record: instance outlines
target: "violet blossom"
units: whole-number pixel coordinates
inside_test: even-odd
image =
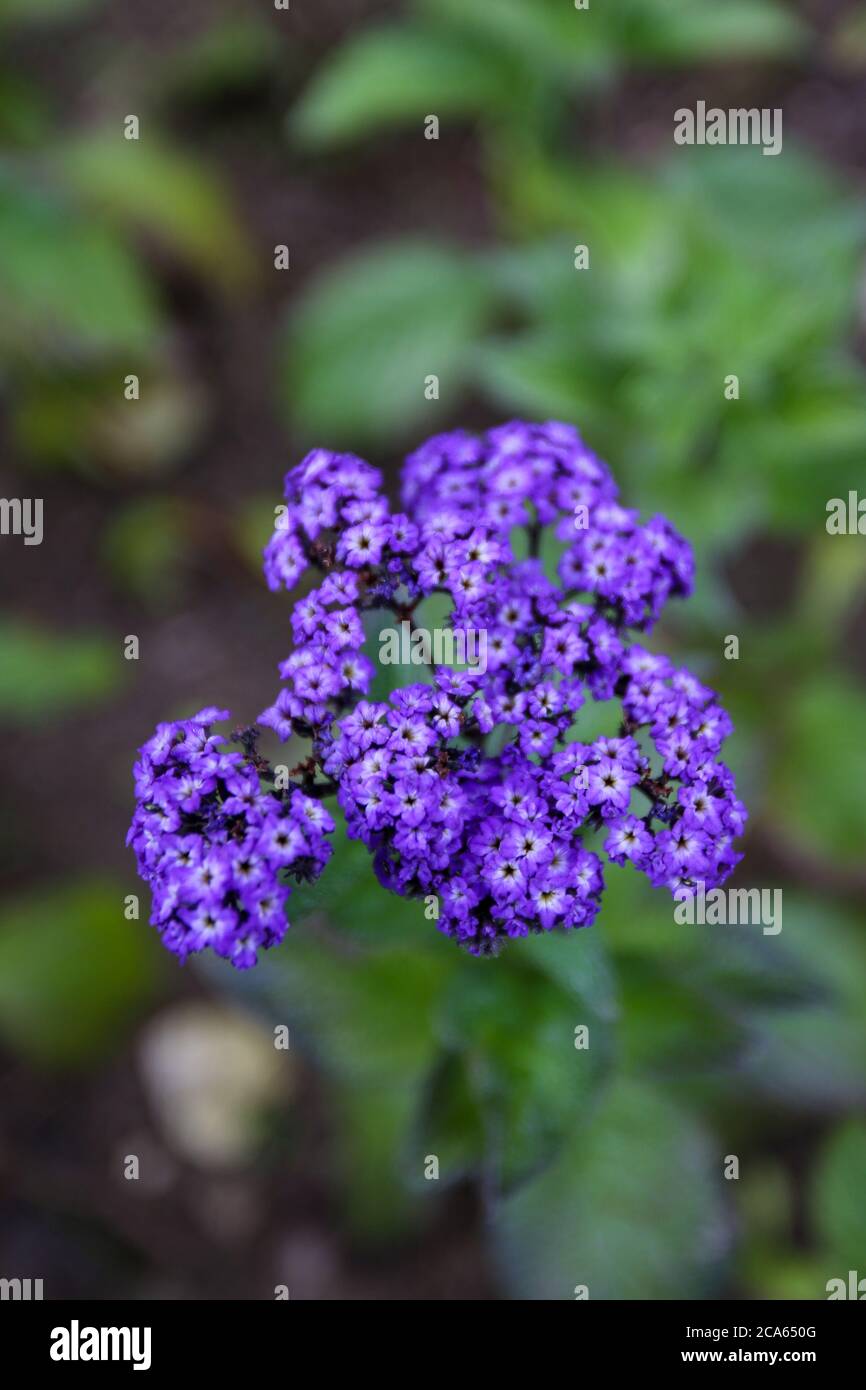
[[[404,896],[439,900],[438,928],[474,954],[494,954],[508,937],[589,926],[600,910],[604,885],[603,853],[615,865],[629,864],[671,893],[721,884],[742,857],[733,847],[747,817],[719,751],[732,725],[712,690],[643,643],[668,599],[690,593],[694,568],[689,545],[662,516],[645,521],[621,504],[611,473],[568,424],[511,422],[477,437],[460,430],[431,439],[405,461],[400,512],[392,510],[377,470],[353,455],[316,450],[286,476],[284,514],[264,553],[269,587],[292,589],[305,570],[318,569],[322,581],[297,602],[291,616],[294,649],[278,668],[284,685],[257,723],[311,747],[306,786],[279,793],[269,786],[248,730],[245,752],[226,753],[208,731],[219,711],[161,729],[143,749],[137,771],[138,808],[131,833],[142,873],[154,887],[154,920],[168,946],[182,956],[208,945],[240,967],[284,936],[288,877],[316,877],[327,861],[332,820],[317,798],[324,788],[334,791],[350,837],[363,841],[382,887]],[[410,623],[425,598],[445,594],[453,632],[487,632],[486,669],[437,667],[380,702],[368,699],[375,668],[365,648],[364,614],[383,609]],[[618,735],[580,742],[581,709],[588,700],[620,702]],[[555,576],[546,571],[538,550],[546,527],[561,544]]]

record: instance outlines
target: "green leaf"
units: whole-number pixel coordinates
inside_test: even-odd
[[[300,143],[309,148],[331,146],[362,138],[379,129],[393,124],[417,122],[419,139],[423,138],[422,123],[426,115],[435,113],[440,119],[496,109],[507,102],[512,86],[512,72],[497,54],[468,45],[455,36],[407,26],[367,30],[336,51],[316,74],[291,116],[290,129]]]
[[[124,665],[119,638],[116,644],[97,634],[79,635],[52,632],[20,620],[8,618],[0,621],[0,716],[14,724],[34,724],[53,714],[105,699],[119,687],[124,675]]]
[[[326,871],[316,883],[297,887],[290,901],[290,919],[304,925],[305,939],[309,934],[309,929],[324,921],[346,933],[351,942],[374,947],[402,946],[407,936],[420,942],[421,948],[431,941],[436,949],[444,945],[425,920],[423,900],[407,899],[388,892],[377,882],[369,849],[360,841],[348,839],[341,813],[334,806],[333,811],[336,827],[333,837],[334,852]]]
[[[705,58],[714,61],[739,57],[780,56],[796,51],[805,40],[805,28],[789,10],[771,0],[728,0],[721,6],[710,0],[626,0],[612,13],[610,22],[630,57],[650,63],[683,62]]]
[[[847,1271],[852,1268],[862,1273],[866,1238],[866,1206],[862,1197],[866,1189],[866,1124],[861,1120],[852,1120],[838,1129],[830,1138],[821,1156],[814,1178],[814,1216],[817,1235],[823,1242],[835,1266],[827,1271],[827,1277],[847,1277]]]
[[[765,945],[777,956],[780,973],[784,976],[790,968],[785,959],[793,957],[798,974],[811,976],[813,996],[780,1009],[776,1001],[742,996],[739,1007],[740,1018],[749,1030],[750,1044],[729,1083],[733,1095],[749,1092],[763,1102],[797,1113],[833,1114],[866,1104],[866,953],[859,926],[826,900],[812,899],[785,888],[782,932],[764,939]],[[733,935],[754,932],[756,927],[719,927],[724,936],[718,948]]]
[[[484,1168],[487,1137],[475,1079],[472,1074],[471,1058],[465,1052],[446,1052],[436,1063],[424,1089],[411,1132],[415,1140],[414,1151],[424,1155],[435,1155],[438,1161],[438,1180],[445,1188],[471,1176],[477,1176]],[[420,1188],[422,1174],[416,1173],[416,1186]]]
[[[563,1152],[550,1168],[503,1203],[494,1232],[507,1288],[515,1298],[546,1300],[572,1300],[577,1286],[586,1285],[590,1299],[667,1299],[708,1297],[718,1283],[728,1243],[727,1221],[721,1195],[721,1155],[696,1123],[659,1091],[643,1083],[620,1081],[605,1095],[597,1111],[577,1118],[573,1134]]]
[[[783,1300],[809,1301],[826,1297],[826,1284],[827,1276],[826,1257],[817,1254],[803,1255],[786,1250],[780,1257],[777,1248],[768,1248],[764,1245],[750,1245],[745,1252],[743,1263],[743,1277],[749,1291],[748,1297],[766,1301]]]
[[[598,928],[611,947],[621,988],[620,1047],[628,1071],[677,1084],[682,1093],[740,1105],[751,1103],[760,1114],[768,1105],[796,1112],[831,1113],[862,1102],[866,1088],[863,1060],[866,1055],[866,959],[855,927],[831,905],[812,902],[785,886],[782,896],[782,931],[766,936],[759,925],[678,925],[669,895],[652,889],[635,871],[611,868],[606,875],[606,890]]]
[[[740,1053],[746,1032],[728,1006],[731,1001],[712,979],[709,955],[727,945],[728,938],[701,936],[701,928],[679,925],[674,919],[674,903],[666,892],[656,890],[631,867],[609,867],[601,914],[597,926],[612,952],[621,991],[621,1020],[619,1041],[623,1062],[629,1071],[667,1080],[681,1080],[723,1070]]]
[[[337,1075],[385,1083],[419,1077],[432,1061],[435,1043],[431,1006],[452,963],[442,956],[433,961],[409,939],[406,945],[341,954],[328,953],[318,941],[309,949],[283,953],[282,1001],[293,1008],[324,1064]],[[387,916],[389,905],[380,903],[380,911]],[[341,924],[341,930],[351,926],[351,921]]]
[[[367,697],[374,702],[388,701],[392,693],[413,681],[424,678],[420,667],[417,672],[396,663],[383,664],[379,658],[382,633],[387,629],[395,629],[400,632],[399,621],[392,611],[376,609],[364,613],[363,624],[365,637],[364,649],[374,667],[375,671]]]
[[[386,1085],[357,1078],[348,1081],[338,1080],[333,1090],[340,1140],[335,1162],[345,1197],[347,1221],[352,1235],[370,1246],[402,1235],[424,1215],[419,1199],[426,1149],[413,1139],[413,1119],[417,1104],[416,1078],[395,1076]],[[422,1183],[428,1194],[438,1184]]]
[[[470,6],[458,0],[421,0],[422,12],[484,41],[493,52],[504,51],[521,58],[530,72],[542,72],[546,80],[572,87],[600,82],[628,63],[683,63],[704,58],[716,59],[793,53],[804,40],[805,29],[785,7],[770,0],[732,0],[721,8],[710,0],[621,0],[615,8],[593,3],[584,11],[563,0],[474,0]]]
[[[104,1050],[115,1053],[152,987],[158,954],[154,933],[143,922],[124,920],[124,887],[97,879],[87,879],[6,901],[0,907],[0,1032],[8,1044],[40,1064],[61,1067],[75,1066]]]
[[[674,192],[678,202],[690,207],[706,234],[772,273],[774,268],[794,269],[805,275],[809,264],[824,286],[838,277],[840,270],[856,268],[864,227],[864,203],[830,166],[822,164],[801,149],[786,147],[782,158],[755,157],[755,151],[745,146],[683,149],[663,168],[661,196]],[[779,237],[779,226],[788,228],[788,235]],[[834,297],[841,296],[841,287],[837,282]]]
[[[768,519],[783,526],[811,526],[827,495],[812,462],[822,456],[837,494],[856,484],[866,429],[866,385],[861,369],[838,348],[850,328],[865,210],[841,185],[796,151],[774,163],[743,149],[684,152],[661,170],[655,187],[623,169],[572,167],[551,160],[525,138],[498,163],[497,179],[516,230],[547,238],[500,254],[491,262],[491,278],[523,327],[479,346],[472,367],[483,388],[506,408],[576,419],[590,440],[642,486],[648,503],[682,517],[682,525],[708,560],[739,533]],[[571,248],[584,240],[593,249],[590,270],[574,271]],[[741,377],[741,399],[734,404],[723,400],[723,382],[732,369]],[[797,229],[780,242],[779,225]]]
[[[596,933],[590,932],[550,933],[510,946],[497,961],[462,959],[441,1001],[439,1029],[451,1057],[461,1065],[451,1076],[459,1088],[451,1098],[452,1111],[463,1116],[467,1097],[474,1098],[479,1117],[475,1127],[483,1134],[482,1154],[487,1175],[497,1188],[509,1189],[551,1161],[577,1117],[588,1110],[611,1061],[612,985]],[[426,1131],[430,1151],[441,1156],[435,1120],[431,1115]],[[575,1046],[576,1030],[586,1027],[585,1046]],[[445,1147],[454,1147],[457,1138],[444,1129]],[[457,1104],[463,1087],[463,1104]]]
[[[860,861],[866,839],[866,802],[862,793],[866,778],[866,742],[858,734],[866,717],[866,698],[858,689],[839,678],[819,673],[789,693],[783,724],[784,753],[771,779],[770,793],[780,827],[796,840],[820,849],[836,860]]]
[[[126,227],[143,230],[193,265],[207,278],[232,290],[248,283],[252,272],[252,257],[246,235],[222,186],[198,161],[158,140],[152,133],[138,141],[127,141],[119,128],[95,131],[64,144],[57,155],[58,174],[74,191],[76,196]]]
[[[580,422],[581,433],[592,436],[600,420],[600,393],[596,370],[591,365],[583,369],[583,360],[578,345],[557,334],[523,335],[515,341],[497,340],[480,346],[473,357],[473,367],[479,383],[492,400],[501,404],[505,410],[518,409],[537,418],[555,418]]]
[[[0,161],[0,296],[5,310],[0,318],[0,355],[17,361],[50,358],[70,348],[92,352],[149,350],[161,325],[150,290],[126,249],[107,229],[82,218],[78,206],[59,196],[55,190],[27,177],[12,163]]]
[[[451,412],[467,384],[465,367],[471,343],[483,324],[489,310],[489,292],[482,269],[461,253],[421,242],[399,242],[362,252],[316,281],[291,318],[288,356],[284,369],[287,411],[295,424],[322,442],[359,444],[392,440],[414,427],[422,434],[440,428],[442,404],[425,399],[425,377],[439,375],[441,394]]]
[[[523,971],[530,970],[538,973],[557,985],[575,1003],[582,1005],[603,1025],[612,1025],[619,1017],[616,976],[610,961],[608,943],[596,924],[590,929],[565,932],[545,932],[509,943],[506,959]]]
[[[522,84],[513,88],[512,105],[525,110],[527,88],[535,84],[547,87],[552,80],[566,88],[576,88],[598,82],[615,71],[617,55],[601,6],[592,6],[585,12],[577,11],[571,3],[564,4],[559,0],[475,0],[468,5],[458,0],[421,0],[421,9],[438,23],[451,25],[457,33],[470,36],[492,54],[506,54],[521,64],[523,72]]]
[[[705,1085],[708,1077],[736,1066],[746,1044],[746,1032],[706,990],[682,979],[676,969],[668,971],[662,961],[638,956],[620,961],[623,1003],[622,1054],[626,1067],[635,1072],[641,1071],[654,1078],[670,1081],[682,1081],[700,1077]]]

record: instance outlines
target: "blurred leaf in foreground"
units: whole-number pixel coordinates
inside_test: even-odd
[[[513,70],[496,52],[476,47],[455,35],[405,25],[366,31],[336,51],[314,77],[291,116],[290,131],[303,146],[315,148],[361,139],[382,127],[401,122],[417,121],[420,139],[425,115],[435,112],[442,119],[505,106],[512,88]]]
[[[798,974],[811,973],[816,998],[779,1009],[770,999],[762,1000],[746,993],[734,994],[731,1001],[751,1037],[749,1049],[727,1081],[732,1096],[751,1094],[766,1104],[795,1113],[831,1114],[866,1105],[866,944],[857,923],[826,899],[809,898],[785,888],[782,932],[762,939],[777,958],[780,974],[787,973],[786,956],[794,958]],[[757,931],[754,927],[707,928],[722,933],[717,951],[721,954],[728,939]]]
[[[659,64],[789,53],[803,39],[804,29],[778,0],[731,0],[722,7],[709,0],[622,0],[615,6],[591,5],[583,10],[556,0],[474,0],[470,6],[458,0],[421,0],[423,10],[446,16],[455,24],[485,35],[491,43],[501,44],[527,55],[550,78],[556,77],[573,85],[577,77],[600,77],[627,63]]]
[[[79,196],[124,225],[143,229],[218,284],[231,289],[247,283],[252,271],[252,259],[246,236],[222,186],[198,161],[152,136],[139,142],[126,141],[120,128],[87,133],[64,145],[57,155],[58,173]]]
[[[866,698],[857,687],[831,675],[818,674],[790,693],[783,725],[785,737],[784,756],[773,775],[770,791],[777,820],[795,838],[836,860],[861,860],[866,837],[866,801],[862,792],[866,781],[866,743],[861,732],[866,711]]]
[[[582,12],[558,0],[434,0],[418,0],[418,17],[352,37],[324,61],[291,117],[291,128],[301,142],[312,148],[363,138],[385,125],[420,121],[431,111],[445,118],[479,115],[493,123],[525,127],[537,113],[547,113],[566,92],[596,87],[629,63],[685,63],[702,58],[787,54],[802,41],[804,29],[786,9],[772,0],[731,0],[722,8],[708,0],[622,0],[614,10],[595,4]]]
[[[106,698],[117,689],[125,673],[120,645],[96,634],[67,635],[45,629],[17,619],[0,619],[0,716],[14,723],[33,723],[52,713],[91,703]]]
[[[506,55],[519,63],[521,80],[512,87],[511,108],[525,110],[527,91],[534,83],[548,87],[558,85],[566,89],[573,89],[609,75],[615,70],[616,53],[601,5],[579,14],[573,5],[564,5],[555,0],[474,0],[470,6],[458,0],[418,0],[421,12],[451,26],[465,40],[467,35],[496,55]]]
[[[288,359],[284,365],[287,415],[309,436],[353,445],[390,440],[415,426],[421,434],[438,430],[443,413],[439,400],[425,398],[425,379],[435,374],[450,412],[465,387],[464,367],[472,344],[486,320],[490,302],[486,279],[478,264],[459,251],[408,240],[364,250],[317,279],[291,317]]]
[[[471,1125],[484,1138],[476,1162],[497,1190],[510,1188],[550,1162],[578,1117],[588,1114],[612,1060],[613,986],[598,932],[578,932],[551,934],[514,943],[497,963],[462,958],[438,1006],[439,1029],[455,1065],[452,1096],[446,1097],[441,1074],[437,1096],[439,1113],[430,1114],[425,1130],[430,1151],[439,1154],[441,1137],[454,1146],[457,1137],[442,1128],[449,1106],[451,1118],[477,1114]]]
[[[683,1299],[710,1296],[721,1275],[730,1239],[722,1198],[722,1157],[696,1123],[658,1091],[643,1083],[621,1081],[605,1095],[597,1111],[578,1119],[571,1139],[551,1168],[504,1202],[494,1234],[508,1291],[517,1299],[574,1300],[578,1287],[587,1286],[589,1299]]]
[[[120,884],[87,878],[4,902],[0,907],[0,1032],[5,1042],[37,1062],[58,1067],[78,1065],[101,1051],[114,1053],[151,990],[157,966],[158,946],[141,922],[124,919],[124,889]]]
[[[866,1121],[852,1120],[841,1127],[830,1137],[820,1159],[814,1181],[815,1220],[818,1236],[823,1242],[829,1257],[839,1265],[827,1270],[827,1277],[846,1277],[849,1268],[857,1269],[861,1276],[866,1276],[866,1170]]]
[[[131,254],[109,229],[83,217],[77,204],[8,161],[0,161],[0,304],[0,355],[15,361],[44,363],[46,357],[58,356],[72,349],[92,353],[114,350],[147,351],[153,344],[161,326],[153,295]]]
[[[711,0],[627,0],[610,11],[608,23],[621,34],[621,41],[631,57],[651,63],[730,60],[739,57],[784,56],[798,49],[806,39],[805,25],[784,5],[774,0],[727,0],[723,6]]]

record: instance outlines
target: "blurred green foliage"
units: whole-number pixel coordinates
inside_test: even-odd
[[[41,1067],[72,1068],[121,1046],[151,993],[161,964],[155,944],[134,921],[125,921],[122,885],[89,877],[10,899],[0,908],[0,1036]]]
[[[838,1264],[839,1275],[843,1277],[851,1267],[856,1270],[862,1266],[862,1252],[866,1244],[866,1210],[862,1198],[863,1175],[866,1170],[866,1124],[859,1119],[840,1127],[828,1143],[821,1157],[815,1180],[815,1197],[819,1229]]]
[[[737,1247],[739,1199],[749,1210],[753,1162],[773,1133],[837,1119],[866,1105],[866,947],[859,922],[824,902],[784,890],[784,928],[777,938],[750,926],[684,927],[675,924],[670,904],[630,870],[611,868],[600,924],[585,933],[547,935],[512,944],[495,963],[464,957],[425,920],[424,903],[383,896],[362,846],[341,844],[324,879],[292,896],[290,941],[239,980],[217,963],[206,972],[277,1018],[287,1009],[302,1043],[330,1078],[341,1125],[339,1174],[347,1197],[347,1221],[357,1236],[376,1241],[428,1220],[436,1191],[470,1176],[478,1180],[495,1216],[492,1234],[502,1286],[520,1298],[571,1298],[576,1284],[588,1283],[591,1297],[711,1297],[733,1279],[758,1296],[784,1296],[793,1267],[812,1281],[795,1296],[818,1298],[843,1258],[835,1204],[860,1203],[862,1140],[843,1145],[836,1165],[824,1159],[809,1206],[818,1253],[808,1266],[758,1255],[788,1241],[784,1220],[769,1243],[757,1219]],[[726,1182],[722,1174],[729,1154],[739,1155],[743,1182]],[[431,1154],[440,1160],[440,1183],[424,1181],[424,1163]],[[588,1028],[589,1047],[575,1046],[575,1029]],[[788,1179],[780,1173],[775,1187],[783,1202]]]
[[[188,452],[206,417],[205,389],[176,350],[157,257],[218,295],[235,295],[249,287],[255,272],[248,236],[216,173],[160,134],[158,119],[145,115],[141,139],[124,138],[125,107],[69,137],[57,123],[42,93],[20,82],[0,63],[0,379],[8,396],[13,438],[30,461],[74,468],[95,477],[145,477],[176,465]],[[86,0],[39,0],[33,5],[1,0],[0,24],[51,25],[86,7]],[[140,395],[133,410],[124,394],[128,375],[138,376]]]
[[[149,134],[134,144],[132,151],[116,129],[100,129],[60,145],[54,158],[59,176],[81,200],[121,226],[146,232],[201,274],[207,283],[234,291],[248,283],[254,271],[251,250],[223,191],[199,158],[187,155]]]
[[[120,648],[98,633],[73,635],[45,628],[18,619],[0,618],[0,717],[11,726],[36,724],[59,711],[72,712],[75,708],[106,699],[118,689],[125,675]]]
[[[866,836],[863,671],[854,669],[852,623],[866,606],[863,538],[826,535],[825,502],[863,484],[866,425],[860,302],[866,211],[855,185],[786,135],[783,155],[769,160],[757,148],[678,150],[670,138],[674,98],[640,158],[589,138],[593,117],[630,100],[629,84],[648,76],[678,92],[684,74],[706,73],[706,95],[743,63],[736,105],[759,104],[805,60],[819,36],[782,0],[619,0],[577,12],[567,0],[412,0],[394,19],[356,28],[311,73],[255,12],[217,15],[161,56],[139,85],[146,139],[123,141],[120,96],[141,55],[122,53],[95,123],[66,130],[48,88],[21,80],[12,60],[0,59],[0,377],[13,443],[28,467],[60,463],[95,481],[124,481],[133,492],[105,526],[99,556],[108,584],[146,611],[181,610],[203,557],[256,566],[278,494],[238,496],[230,516],[215,517],[207,495],[179,498],[163,476],[190,455],[210,414],[212,383],[195,379],[171,288],[191,286],[208,304],[249,306],[263,292],[244,221],[219,167],[173,129],[172,109],[210,110],[274,90],[287,71],[303,85],[284,122],[286,172],[336,188],[357,155],[386,135],[423,142],[423,120],[435,112],[446,136],[470,122],[492,236],[467,248],[428,230],[352,245],[288,300],[273,359],[280,406],[297,441],[369,450],[378,459],[460,420],[461,412],[570,419],[609,461],[630,505],[665,511],[695,545],[700,569],[695,597],[665,617],[656,640],[718,689],[737,723],[729,754],[752,817],[743,882],[784,888],[783,932],[676,926],[669,901],[629,871],[610,869],[603,913],[592,931],[515,943],[496,963],[464,958],[415,904],[383,893],[360,847],[343,843],[320,884],[293,895],[289,941],[243,978],[214,963],[206,979],[289,1023],[327,1083],[334,1121],[333,1159],[349,1232],[370,1245],[419,1231],[442,1209],[437,1194],[467,1180],[482,1194],[493,1275],[508,1296],[569,1298],[585,1283],[592,1297],[823,1297],[826,1280],[863,1266],[866,1078],[866,961],[860,860]],[[115,1048],[152,987],[155,933],[122,917],[122,888],[88,879],[6,901],[0,911],[0,1035],[39,1064],[87,1061]],[[0,711],[12,729],[111,699],[123,678],[115,638],[50,629],[18,616],[0,624]],[[0,0],[0,31],[63,24],[88,0]],[[863,66],[863,10],[848,9],[826,44],[827,62]],[[269,150],[277,140],[256,107],[244,117]],[[141,376],[141,399],[131,411],[122,394],[127,372]],[[750,543],[764,566],[734,582]],[[580,737],[610,716],[599,706],[582,716]],[[727,633],[740,636],[739,661],[720,659]],[[724,1181],[726,1156],[740,1156],[740,1180]],[[781,538],[798,562],[766,559]],[[429,1154],[439,1157],[440,1182],[423,1179]],[[426,375],[440,377],[440,399],[425,399]],[[739,400],[724,397],[728,375],[739,376]],[[589,247],[589,269],[574,268],[579,245]]]
[[[426,420],[431,430],[435,428],[436,401],[425,401],[424,379],[428,371],[438,374],[442,391],[461,391],[471,368],[471,349],[486,318],[491,292],[473,259],[444,248],[413,241],[364,251],[328,275],[303,302],[292,318],[286,384],[292,417],[318,438],[358,445],[400,435]]]
[[[628,485],[639,478],[644,509],[666,509],[697,546],[699,557],[759,525],[823,530],[827,495],[845,495],[861,476],[866,437],[864,370],[849,347],[865,211],[844,188],[796,150],[755,166],[760,152],[749,148],[680,152],[650,176],[619,167],[567,169],[524,145],[503,162],[503,211],[522,244],[468,258],[453,248],[423,251],[409,242],[363,253],[322,277],[292,316],[293,367],[288,377],[292,413],[312,438],[390,442],[431,431],[439,403],[424,400],[425,374],[441,372],[441,395],[450,405],[480,390],[506,410],[576,420]],[[590,270],[574,270],[574,244],[590,246]],[[739,377],[739,400],[724,398],[728,375]],[[462,287],[469,279],[475,288],[468,303]],[[511,331],[491,333],[492,324],[505,322]],[[412,341],[405,351],[397,331]]]
[[[416,0],[406,21],[359,32],[331,55],[292,114],[291,129],[307,148],[320,149],[355,140],[390,125],[421,121],[431,112],[445,118],[476,115],[520,130],[530,123],[542,129],[562,107],[568,94],[587,95],[631,66],[680,65],[704,60],[773,57],[795,52],[805,39],[803,27],[783,5],[766,0],[729,0],[722,6],[703,0],[622,0],[616,5],[595,4],[583,12],[555,0]]]
[[[563,1150],[549,1170],[505,1203],[495,1234],[506,1286],[516,1297],[559,1300],[570,1297],[655,1299],[712,1296],[718,1289],[731,1234],[722,1201],[715,1149],[695,1121],[650,1083],[620,1080],[604,1095],[599,1106],[584,1122],[578,1120]]]

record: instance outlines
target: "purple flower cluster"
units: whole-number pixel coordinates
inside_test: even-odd
[[[627,510],[617,503],[618,490],[607,466],[584,445],[574,427],[556,422],[543,425],[512,422],[477,437],[460,430],[432,438],[407,459],[404,471],[403,501],[420,520],[458,514],[507,537],[514,527],[526,526],[530,507],[535,527],[554,526],[559,539],[568,542],[557,571],[564,590],[590,594],[602,611],[610,612],[621,626],[648,629],[669,597],[690,593],[693,579],[693,561],[690,547],[661,516],[641,527],[637,512]]]
[[[210,726],[229,717],[229,712],[208,707],[189,720],[162,724],[141,750],[134,770],[137,806],[126,841],[135,848],[140,876],[151,885],[153,900],[152,923],[158,927],[164,944],[181,959],[209,947],[240,969],[255,965],[258,949],[278,944],[288,929],[285,908],[290,891],[287,880],[317,878],[333,849],[325,836],[334,830],[333,820],[321,803],[295,786],[281,791],[262,782],[268,765],[255,754],[255,731],[239,733],[245,751],[225,751]]]
[[[740,858],[732,846],[746,819],[730,773],[716,757],[732,725],[710,690],[666,659],[634,644],[630,634],[649,632],[667,599],[691,591],[691,548],[661,516],[644,523],[619,504],[612,475],[569,425],[513,422],[477,438],[460,431],[432,439],[405,461],[402,512],[392,512],[377,471],[357,457],[317,450],[286,476],[286,508],[264,555],[269,586],[291,588],[306,569],[318,569],[322,580],[296,603],[292,615],[294,650],[279,668],[284,687],[258,723],[311,744],[310,765],[336,790],[350,836],[365,842],[382,885],[404,896],[437,896],[440,929],[476,954],[492,952],[504,938],[592,923],[603,891],[602,845],[612,863],[630,863],[669,890],[721,883]],[[433,594],[450,609],[446,621],[456,634],[485,633],[487,662],[461,670],[431,664],[424,676],[380,701],[367,699],[376,668],[364,651],[366,614],[376,611],[418,625]],[[617,736],[577,742],[586,698],[621,701]],[[157,869],[143,859],[152,879],[175,883],[162,864],[174,825],[148,822]],[[208,815],[222,825],[227,787],[213,772]],[[233,887],[220,906],[250,921],[246,899]],[[260,792],[249,811],[271,825],[273,793]],[[302,816],[294,800],[277,806],[280,819]],[[233,822],[230,840],[247,842]]]
[[[461,749],[455,741],[462,729],[478,729],[471,698],[457,688],[444,691],[418,683],[396,693],[391,703],[362,703],[342,725],[326,757],[326,766],[337,778],[349,834],[364,841],[373,853],[376,872],[383,886],[407,896],[436,895],[441,903],[438,927],[477,954],[493,949],[502,936],[526,936],[531,930],[589,925],[598,911],[603,883],[601,860],[574,840],[574,822],[558,809],[558,803],[575,804],[566,780],[526,756],[518,743],[507,745],[498,757],[484,757],[477,746]],[[591,797],[582,796],[582,806],[588,811]]]

